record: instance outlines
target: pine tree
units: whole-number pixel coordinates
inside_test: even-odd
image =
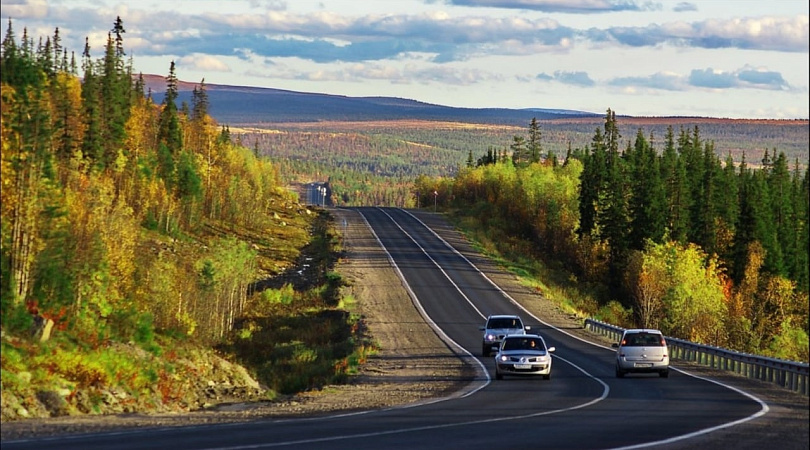
[[[540,161],[542,152],[542,147],[541,143],[542,133],[535,117],[533,117],[530,123],[526,148],[528,155],[528,163],[535,163]]]
[[[700,199],[704,198],[702,192],[704,185],[704,160],[702,144],[700,138],[698,125],[694,127],[694,135],[682,128],[678,144],[678,150],[681,158],[685,165],[686,182],[689,205],[687,223],[687,240],[690,242],[698,242],[700,238],[697,234],[701,231],[695,226],[699,221],[702,205]]]
[[[785,154],[781,152],[777,155],[774,148],[774,157],[767,181],[770,195],[770,204],[773,221],[773,229],[776,235],[776,252],[774,256],[772,269],[775,274],[785,277],[789,277],[788,268],[793,264],[788,261],[794,259],[798,250],[795,246],[797,237],[795,227],[798,217],[793,207],[791,178]]]
[[[204,78],[202,79],[199,86],[195,86],[192,92],[192,108],[191,121],[202,122],[208,117],[209,102],[210,104]]]
[[[671,125],[667,131],[662,159],[662,177],[665,187],[667,202],[667,227],[671,239],[683,244],[687,242],[687,232],[689,221],[689,215],[690,199],[687,184],[686,166],[684,160],[676,150],[674,140],[674,134]]]
[[[510,148],[512,155],[512,160],[513,164],[517,167],[522,167],[530,163],[529,162],[527,156],[526,143],[524,138],[520,136],[513,136],[513,141]]]
[[[620,136],[614,112],[609,109],[605,121],[605,141],[607,150],[606,169],[606,177],[604,185],[604,195],[599,195],[597,203],[597,224],[600,229],[600,238],[609,244],[609,268],[610,272],[609,281],[613,289],[619,289],[626,264],[629,248],[628,235],[629,225],[627,177],[625,163],[619,150],[619,144]]]
[[[25,29],[20,45],[15,45],[10,21],[9,28],[2,45],[3,97],[2,119],[3,151],[2,226],[0,230],[2,234],[2,300],[10,299],[16,307],[28,302],[31,290],[35,256],[42,237],[41,223],[46,206],[45,193],[54,182],[51,141],[52,133],[48,88],[48,80],[35,52]]]
[[[666,214],[666,202],[657,155],[651,144],[645,138],[641,129],[639,129],[636,138],[634,147],[627,157],[629,164],[630,183],[631,187],[629,204],[630,224],[629,241],[631,249],[643,250],[645,243],[648,239],[659,244],[664,235]]]
[[[103,147],[102,124],[102,115],[99,100],[99,82],[95,72],[95,67],[90,55],[89,38],[86,38],[82,67],[84,74],[81,94],[82,94],[83,115],[85,121],[84,125],[85,131],[82,144],[82,151],[85,157],[92,162],[97,167],[103,167]]]
[[[597,205],[602,194],[607,176],[606,153],[603,136],[600,128],[596,128],[591,144],[591,153],[583,158],[583,171],[580,177],[580,197],[579,202],[580,222],[577,232],[580,238],[594,233],[597,229]]]
[[[716,221],[716,208],[715,204],[717,179],[722,170],[718,159],[715,154],[713,145],[705,142],[703,156],[703,173],[700,189],[695,192],[693,222],[692,227],[695,231],[693,235],[693,242],[698,245],[708,254],[715,254],[717,250]]]
[[[808,258],[808,249],[810,249],[810,168],[805,167],[804,177],[802,177],[800,172],[798,159],[795,164],[793,183],[793,197],[794,209],[796,212],[796,245],[797,253],[791,267],[791,279],[795,279],[799,290],[805,293],[810,292],[810,261]]]
[[[180,125],[176,101],[178,97],[178,82],[175,72],[175,64],[173,60],[170,65],[170,69],[169,74],[166,80],[167,84],[167,90],[162,105],[162,109],[159,118],[159,141],[164,142],[172,153],[175,153],[181,149],[182,145],[182,133],[180,129]]]
[[[103,148],[100,165],[104,167],[111,167],[120,153],[124,153],[124,143],[126,139],[126,123],[129,117],[131,80],[126,70],[124,61],[123,36],[125,31],[121,20],[119,16],[114,23],[113,29],[108,35],[104,58],[101,65],[102,69],[100,76],[100,99],[102,122]]]
[[[737,170],[733,159],[730,153],[729,153],[717,178],[717,186],[715,190],[714,202],[717,220],[716,233],[717,237],[716,242],[717,253],[723,261],[733,261],[732,246],[733,238],[735,231],[734,227],[737,222],[739,211],[739,195]]]

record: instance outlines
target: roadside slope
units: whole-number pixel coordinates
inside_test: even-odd
[[[338,385],[269,402],[261,401],[223,403],[207,410],[184,414],[171,414],[71,417],[4,423],[1,436],[3,440],[28,436],[100,431],[139,427],[157,427],[217,423],[341,413],[414,404],[454,395],[482,381],[483,377],[465,356],[455,354],[424,321],[370,230],[356,211],[339,209],[331,211],[335,218],[336,229],[343,234],[345,255],[336,268],[348,282],[343,295],[352,295],[357,301],[350,309],[362,315],[370,333],[381,350],[361,366],[360,373],[346,385]],[[768,402],[770,412],[762,418],[681,443],[658,447],[671,449],[705,447],[744,449],[760,449],[775,445],[781,449],[807,449],[810,442],[810,413],[808,398],[777,387],[738,376],[675,361],[674,366],[745,390]],[[456,248],[513,298],[546,323],[602,345],[610,345],[604,339],[583,329],[581,320],[571,316],[537,293],[520,284],[519,280],[476,252],[469,243],[440,215],[422,211],[411,211]]]

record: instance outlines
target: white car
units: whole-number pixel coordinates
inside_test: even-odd
[[[616,376],[622,378],[625,374],[634,372],[641,373],[658,373],[660,377],[665,378],[669,375],[669,355],[668,348],[665,338],[659,330],[651,329],[628,329],[623,332],[621,342],[612,344],[612,347],[617,349],[616,354]]]
[[[504,337],[515,334],[524,335],[531,327],[525,327],[520,317],[516,315],[490,315],[487,319],[486,324],[478,329],[483,331],[482,346],[482,355],[486,357],[490,355],[493,347],[499,346]]]
[[[555,351],[555,347],[547,347],[543,338],[538,335],[526,334],[524,335],[509,335],[504,338],[495,357],[495,376],[497,380],[503,379],[504,375],[532,375],[541,376],[546,380],[550,379],[552,364],[551,353]]]

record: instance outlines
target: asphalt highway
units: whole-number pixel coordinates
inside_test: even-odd
[[[767,412],[767,406],[755,397],[735,389],[671,369],[669,379],[647,374],[616,379],[614,371],[614,350],[581,340],[532,316],[480,272],[475,265],[407,211],[394,208],[359,208],[400,274],[415,303],[447,345],[479,366],[481,376],[468,390],[453,397],[414,406],[318,418],[258,421],[249,423],[141,430],[4,443],[3,450],[30,448],[97,449],[161,448],[166,449],[251,449],[274,448],[339,449],[500,449],[531,448],[556,449],[620,449],[688,446],[691,439],[713,430],[752,420]],[[510,377],[494,381],[494,357],[481,357],[482,335],[479,329],[488,314],[518,314],[555,349],[551,379]]]

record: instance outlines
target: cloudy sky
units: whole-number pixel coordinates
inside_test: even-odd
[[[1,0],[4,36],[10,19],[18,40],[24,28],[35,38],[51,36],[58,26],[63,45],[79,57],[88,37],[93,58],[99,58],[116,17],[121,17],[125,28],[124,45],[137,73],[166,75],[173,60],[180,80],[356,96],[390,96],[461,107],[554,108],[604,113],[609,107],[620,115],[651,116],[677,115],[740,118],[808,118],[809,47],[808,4],[803,0],[702,0],[680,1],[654,0],[185,0]]]

